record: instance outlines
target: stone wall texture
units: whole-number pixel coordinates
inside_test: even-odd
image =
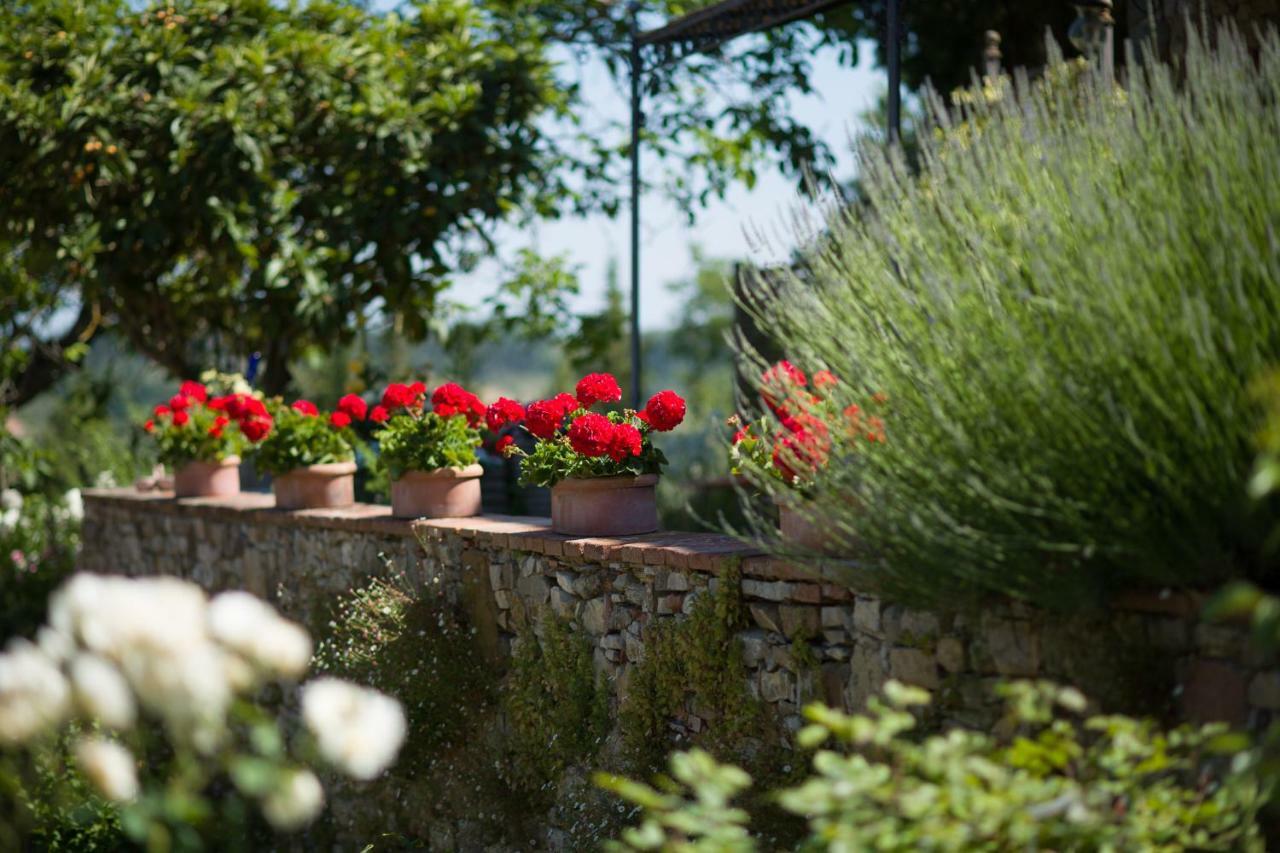
[[[230,500],[185,500],[122,489],[87,492],[81,569],[106,573],[181,575],[213,590],[243,587],[315,629],[320,629],[334,597],[393,565],[414,584],[440,592],[466,614],[487,657],[506,660],[521,629],[549,611],[571,618],[589,640],[596,668],[618,694],[625,692],[628,670],[644,657],[645,628],[658,620],[686,618],[696,597],[710,593],[726,576],[738,579],[746,621],[739,633],[749,690],[771,708],[787,730],[799,726],[799,708],[813,699],[855,711],[891,677],[927,688],[937,694],[937,723],[989,728],[998,724],[999,706],[990,688],[1002,678],[1042,677],[1076,684],[1108,711],[1152,714],[1166,719],[1221,720],[1253,727],[1265,725],[1280,706],[1280,672],[1251,650],[1242,629],[1200,623],[1198,597],[1184,593],[1143,593],[1124,597],[1108,611],[1068,616],[1049,614],[1016,602],[997,601],[977,612],[940,612],[912,609],[812,577],[723,535],[668,533],[618,539],[575,539],[553,534],[546,519],[496,516],[407,522],[391,519],[387,507],[360,505],[342,510],[285,512],[274,509],[269,495],[245,494]],[[675,725],[698,731],[702,722],[691,708]]]

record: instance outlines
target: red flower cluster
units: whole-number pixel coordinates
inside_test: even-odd
[[[552,399],[530,403],[526,410],[526,425],[530,433],[538,438],[546,440],[553,438],[560,428],[566,416],[579,408],[579,401],[571,395],[561,393]]]
[[[422,408],[422,398],[425,394],[425,385],[419,381],[411,384],[392,383],[388,385],[381,399],[381,406],[386,412],[390,413],[403,408]]]
[[[318,409],[314,403],[304,399],[297,399],[291,406],[292,409],[305,416],[311,417],[318,416]]]
[[[615,377],[607,373],[591,373],[580,379],[575,388],[576,398],[583,408],[589,408],[596,403],[601,402],[607,403],[620,401],[622,397],[621,389]]]
[[[259,442],[269,434],[273,426],[273,420],[262,401],[250,395],[232,394],[210,399],[206,385],[188,380],[181,383],[179,390],[166,404],[157,405],[153,411],[153,418],[146,421],[142,427],[148,432],[153,432],[159,423],[167,419],[173,427],[183,428],[192,422],[192,413],[199,409],[205,409],[218,413],[206,429],[207,434],[216,438],[222,437],[225,428],[233,422],[237,423],[241,433],[252,442]]]
[[[786,482],[793,482],[801,469],[810,474],[825,465],[830,451],[831,443],[827,425],[821,420],[806,413],[793,416],[785,416],[781,419],[783,426],[791,433],[782,438],[775,446],[773,453],[773,463]]]
[[[224,413],[231,420],[237,421],[241,432],[252,442],[257,443],[264,439],[270,432],[274,424],[273,420],[262,401],[255,397],[244,394],[231,394],[209,400],[207,404],[210,409]]]
[[[509,424],[515,424],[525,419],[525,409],[517,402],[501,396],[498,400],[488,406],[485,414],[486,426],[491,432],[496,433]]]
[[[181,383],[179,390],[179,394],[201,403],[207,402],[208,396],[206,386],[198,382],[190,380],[186,380]]]
[[[477,427],[482,423],[486,415],[486,407],[476,395],[464,389],[458,384],[450,382],[442,385],[435,389],[431,396],[433,411],[442,418],[460,414],[465,416],[470,426]]]
[[[686,404],[683,398],[671,390],[663,390],[651,397],[642,411],[637,413],[638,418],[647,424],[655,431],[670,431],[682,422],[686,413]]]
[[[347,394],[340,399],[337,404],[335,413],[341,413],[346,415],[350,421],[361,421],[365,420],[368,410],[367,404],[360,396],[353,394]]]
[[[570,444],[577,453],[590,457],[610,456],[615,462],[621,462],[630,457],[639,455],[642,451],[642,436],[639,430],[631,424],[614,424],[605,414],[587,413],[576,418],[569,427],[568,436]]]

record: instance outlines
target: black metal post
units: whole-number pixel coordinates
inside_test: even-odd
[[[640,333],[640,239],[639,206],[641,186],[640,175],[640,135],[643,118],[641,107],[642,68],[639,38],[637,2],[628,3],[630,22],[631,121],[630,156],[631,184],[631,293],[630,316],[631,382],[631,401],[634,408],[640,408],[642,397],[642,351]]]
[[[900,111],[901,107],[900,94],[901,83],[900,52],[900,34],[901,0],[888,0],[886,8],[886,49],[885,56],[888,73],[887,116],[889,142],[894,145],[900,141]]]

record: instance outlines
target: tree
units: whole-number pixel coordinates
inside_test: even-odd
[[[0,391],[0,403],[22,403],[67,369],[81,344],[102,328],[114,328],[136,348],[178,374],[191,375],[216,352],[263,352],[267,388],[282,388],[289,358],[311,343],[344,341],[370,305],[402,315],[407,334],[420,337],[449,276],[485,238],[486,225],[515,211],[551,213],[563,192],[553,173],[559,155],[540,129],[542,120],[565,105],[544,52],[544,25],[514,4],[422,1],[407,15],[375,15],[351,3],[320,1],[282,8],[264,0],[190,0],[138,9],[126,0],[33,0],[0,9],[0,232],[3,331],[10,379]]]

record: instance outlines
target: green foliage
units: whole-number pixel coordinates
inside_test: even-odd
[[[776,298],[748,300],[761,325],[797,364],[827,364],[844,379],[837,396],[885,390],[894,409],[890,440],[854,465],[832,468],[813,494],[813,513],[847,552],[859,548],[884,588],[899,598],[950,599],[996,590],[1060,607],[1111,587],[1141,583],[1202,583],[1232,571],[1265,571],[1272,562],[1259,552],[1266,519],[1254,517],[1239,488],[1250,467],[1254,408],[1248,380],[1280,359],[1280,257],[1271,249],[1280,203],[1280,41],[1272,29],[1254,58],[1229,30],[1213,48],[1196,41],[1181,74],[1157,63],[1133,70],[1122,93],[1090,73],[1071,85],[1021,85],[1014,97],[978,98],[961,118],[978,119],[979,132],[954,145],[952,131],[923,143],[920,177],[906,178],[892,156],[866,150],[865,205],[832,220],[830,237],[807,253],[805,277],[791,276],[775,288]]]
[[[502,703],[513,732],[514,780],[532,793],[559,779],[566,768],[597,755],[609,727],[608,689],[593,672],[591,647],[585,635],[565,620],[548,614],[535,629],[527,628],[517,638]]]
[[[647,425],[637,419],[633,410],[607,412],[607,416],[613,424],[629,424],[637,428],[641,435],[641,454],[617,461],[608,455],[592,457],[576,452],[566,435],[560,434],[549,440],[538,439],[532,451],[525,453],[517,447],[513,452],[521,458],[519,482],[523,485],[550,487],[567,478],[592,478],[659,474],[667,463],[665,454],[652,443]],[[579,409],[566,415],[565,424],[571,423],[583,410]]]
[[[227,352],[265,354],[267,384],[282,391],[287,362],[309,344],[347,340],[364,310],[376,301],[403,318],[402,332],[420,338],[452,269],[481,241],[485,223],[528,212],[551,213],[564,189],[543,177],[561,158],[542,130],[545,117],[565,104],[547,59],[545,26],[518,3],[415,2],[398,15],[376,14],[357,4],[324,0],[284,5],[257,0],[195,0],[139,6],[127,0],[36,0],[0,10],[0,161],[7,175],[0,219],[1,277],[23,295],[16,307],[27,320],[5,330],[25,342],[35,362],[65,363],[76,355],[73,344],[111,323],[139,349],[181,375],[191,375],[200,341],[215,336]],[[82,310],[65,345],[41,349],[40,323],[28,322],[68,305]]]
[[[632,670],[618,711],[619,725],[629,760],[640,769],[657,767],[670,743],[670,721],[690,707],[710,724],[702,742],[719,755],[743,747],[747,740],[764,734],[766,722],[761,705],[748,694],[740,645],[736,633],[743,620],[739,570],[735,567],[720,576],[716,589],[699,592],[687,620],[657,619],[645,627],[644,657]]]
[[[248,446],[236,423],[225,423],[225,414],[201,405],[194,405],[186,411],[189,420],[179,426],[172,417],[156,418],[149,432],[156,444],[158,457],[161,462],[175,469],[192,461],[215,462],[243,453]],[[220,429],[215,425],[222,421],[225,425]]]
[[[256,469],[278,476],[293,470],[311,465],[350,461],[355,457],[348,430],[334,427],[323,413],[309,416],[295,410],[278,399],[268,405],[274,421],[271,433],[256,447],[254,458]]]
[[[1273,787],[1259,777],[1260,750],[1219,724],[1163,730],[1152,722],[1115,715],[1080,718],[1087,701],[1078,691],[1042,682],[1015,682],[1000,688],[1008,703],[1005,738],[961,730],[919,737],[915,712],[930,702],[929,693],[891,681],[863,714],[848,715],[817,704],[805,708],[810,724],[796,736],[800,745],[815,749],[812,775],[801,784],[776,794],[781,807],[808,820],[810,835],[800,849],[809,850],[1108,850],[1264,850],[1258,817]],[[741,838],[747,815],[730,807],[729,799],[746,788],[747,780],[701,753],[674,755],[671,766],[683,788],[670,784],[664,793],[633,782],[601,781],[646,813],[642,826],[624,836],[625,850],[716,850],[712,838],[732,839],[738,850],[757,850],[755,840]]]
[[[480,431],[469,426],[466,418],[458,415],[442,417],[433,412],[414,411],[401,411],[392,416],[375,436],[378,442],[381,459],[392,480],[409,471],[432,471],[444,468],[462,468],[477,463],[476,449],[480,443]]]

